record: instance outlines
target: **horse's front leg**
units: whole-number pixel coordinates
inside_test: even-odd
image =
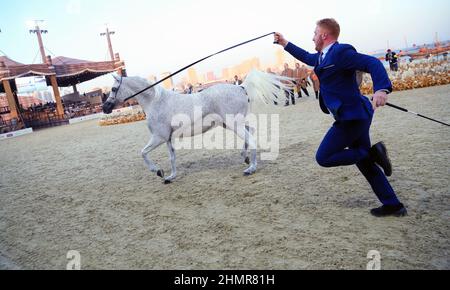
[[[250,158],[249,158],[247,153],[249,145],[249,136],[251,135],[253,136],[256,131],[255,128],[245,125],[246,135],[244,145],[244,147],[241,153],[241,155],[244,159],[244,162],[249,165],[250,163]],[[247,134],[250,133],[250,135]]]
[[[168,141],[167,144],[169,152],[171,164],[171,167],[172,171],[170,176],[166,178],[165,179],[165,183],[168,184],[172,182],[176,177],[177,174],[176,169],[176,157],[175,150],[171,141]]]
[[[148,158],[148,154],[164,143],[163,139],[159,137],[154,135],[146,146],[142,149],[141,153],[144,160],[147,166],[151,172],[156,172],[159,177],[164,178],[164,172],[163,170],[158,168],[152,160]]]

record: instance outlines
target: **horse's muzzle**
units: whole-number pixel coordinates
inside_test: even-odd
[[[106,114],[111,114],[115,106],[115,104],[111,102],[105,102],[103,105],[103,112]]]

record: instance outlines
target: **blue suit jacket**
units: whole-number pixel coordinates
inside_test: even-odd
[[[362,96],[356,79],[356,71],[363,71],[371,74],[372,79],[374,86],[374,92],[383,89],[392,92],[392,85],[385,69],[381,62],[376,58],[363,54],[359,54],[353,46],[346,44],[340,44],[336,42],[329,50],[321,64],[319,66],[319,53],[311,54],[289,42],[284,49],[297,59],[306,64],[314,67],[315,72],[319,79],[320,83],[321,98],[320,102],[322,110],[327,113],[328,111],[332,113],[336,120],[350,120],[367,119],[372,117],[374,112],[371,103],[368,98]]]

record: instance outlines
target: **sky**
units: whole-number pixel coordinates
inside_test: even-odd
[[[48,55],[70,57],[95,61],[106,61],[109,57],[105,38],[99,35],[106,22],[116,33],[112,38],[114,51],[119,52],[127,67],[128,74],[146,77],[153,75],[159,76],[164,72],[172,72],[201,58],[238,43],[275,31],[283,33],[288,40],[310,51],[314,49],[312,39],[316,21],[321,18],[334,17],[341,25],[340,42],[353,44],[360,52],[368,53],[387,48],[388,42],[392,49],[402,49],[406,43],[419,45],[432,42],[437,32],[440,40],[450,40],[450,2],[446,0],[339,0],[304,1],[300,0],[228,0],[224,1],[206,0],[167,0],[161,1],[145,0],[0,0],[0,52],[21,63],[40,63],[36,35],[28,32],[27,22],[31,20],[45,20],[44,28],[50,32],[43,36]],[[273,39],[268,37],[230,51],[194,66],[200,74],[212,70],[220,73],[222,68],[236,65],[248,58],[259,57],[263,65],[275,62],[275,51],[279,47],[273,44]],[[80,85],[80,91],[87,90],[95,86],[112,85],[112,77],[106,76]]]

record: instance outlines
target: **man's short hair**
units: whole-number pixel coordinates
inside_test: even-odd
[[[335,19],[331,18],[324,18],[326,19],[319,20],[317,23],[317,25],[327,30],[330,34],[331,35],[337,38],[339,38],[340,32],[340,26],[338,22]]]

